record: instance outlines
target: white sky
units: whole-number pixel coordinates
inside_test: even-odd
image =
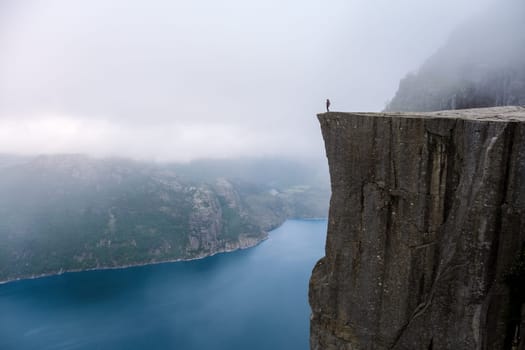
[[[315,114],[324,110],[324,99],[330,97],[334,111],[379,111],[394,94],[400,78],[414,70],[445,41],[456,25],[484,9],[491,0],[159,0],[144,1],[124,0],[0,0],[0,153],[86,153],[98,156],[114,155],[153,160],[186,160],[195,158],[276,155],[299,156],[323,156],[324,148]]]

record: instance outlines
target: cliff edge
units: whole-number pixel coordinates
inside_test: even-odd
[[[312,310],[310,343],[313,350],[398,349],[510,349],[519,338],[519,324],[525,340],[525,330],[523,326],[525,233],[525,107],[499,107],[493,108],[420,113],[347,113],[331,112],[318,115],[326,147],[332,189],[325,257],[318,262],[312,273],[309,295]],[[523,339],[519,349],[525,349]]]

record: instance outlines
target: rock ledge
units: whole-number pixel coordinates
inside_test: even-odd
[[[516,330],[523,318],[523,290],[509,284],[506,277],[525,247],[525,107],[501,107],[495,108],[418,113],[326,113],[318,115],[325,143],[330,170],[332,189],[325,257],[318,262],[312,274],[309,295],[312,310],[310,343],[313,350],[356,349],[509,349]]]

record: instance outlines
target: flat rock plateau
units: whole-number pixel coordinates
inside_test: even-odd
[[[318,115],[326,147],[332,189],[325,257],[318,262],[312,274],[309,295],[312,310],[310,343],[313,350],[398,349],[511,349],[521,327],[522,339],[519,349],[525,349],[524,303],[525,223],[525,107],[498,107],[491,108],[420,113],[347,113],[331,112]]]

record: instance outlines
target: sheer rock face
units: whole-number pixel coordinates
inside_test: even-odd
[[[311,278],[309,296],[312,309],[311,328],[311,350],[347,349],[503,349],[509,333],[514,333],[515,325],[509,321],[510,295],[504,276],[524,245],[525,239],[525,107],[501,107],[428,113],[389,113],[385,114],[332,112],[319,115],[329,164],[332,187],[326,254],[316,265]]]

